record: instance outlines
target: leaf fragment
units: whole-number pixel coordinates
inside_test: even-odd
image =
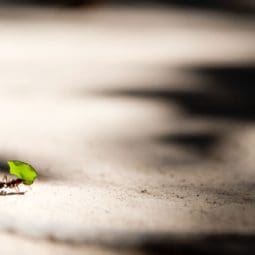
[[[14,175],[22,180],[25,185],[31,185],[37,177],[38,175],[37,171],[29,164],[18,160],[11,160],[7,162],[10,168],[9,170],[10,174]]]

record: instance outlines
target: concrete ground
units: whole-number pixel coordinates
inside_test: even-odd
[[[52,254],[119,254],[119,248],[125,254],[168,254],[173,251],[177,254],[203,253],[253,254],[255,235],[255,173],[254,156],[255,134],[254,123],[255,117],[254,104],[255,37],[254,22],[253,18],[221,13],[180,9],[140,8],[101,8],[73,10],[61,9],[0,9],[0,112],[1,120],[0,137],[1,145],[0,158],[2,163],[11,158],[29,162],[38,169],[40,176],[30,189],[23,186],[24,195],[0,196],[0,250],[2,254]]]

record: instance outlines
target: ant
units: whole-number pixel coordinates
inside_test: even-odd
[[[18,192],[19,190],[19,185],[24,182],[20,179],[18,179],[8,180],[6,174],[3,178],[2,183],[0,180],[0,189],[5,188],[15,188]]]

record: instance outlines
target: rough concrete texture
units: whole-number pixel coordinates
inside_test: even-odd
[[[0,249],[2,254],[61,254],[118,254],[120,249],[128,254],[143,253],[153,254],[168,253],[174,249],[178,254],[201,249],[206,252],[217,247],[232,253],[251,251],[255,232],[255,174],[254,155],[255,135],[254,126],[255,114],[251,88],[254,83],[255,36],[253,19],[213,12],[189,11],[178,9],[132,9],[123,7],[76,10],[46,9],[0,10],[0,71],[1,161],[16,159],[29,162],[39,170],[40,178],[31,188],[21,187],[25,194],[0,196]],[[218,240],[214,247],[209,239]]]

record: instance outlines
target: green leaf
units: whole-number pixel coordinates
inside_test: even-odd
[[[7,162],[10,168],[9,173],[10,171],[10,174],[14,175],[21,179],[25,185],[31,185],[36,178],[37,178],[38,174],[34,168],[30,165],[27,163],[21,161],[15,160],[14,160],[7,161]]]

